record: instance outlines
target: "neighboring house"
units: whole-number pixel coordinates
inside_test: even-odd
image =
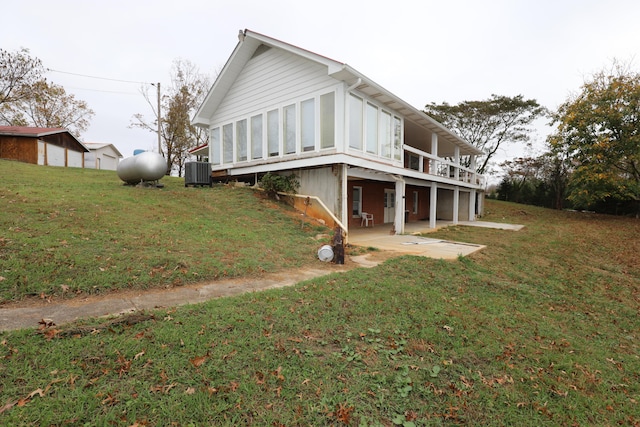
[[[84,156],[90,150],[66,129],[62,128],[48,128],[5,126],[0,126],[0,159],[10,159],[40,165],[84,168]]]
[[[91,151],[84,156],[84,167],[86,168],[110,170],[117,170],[119,161],[123,156],[113,144],[103,143],[91,143],[85,142],[84,145]]]
[[[207,142],[203,144],[188,150],[189,154],[196,157],[196,161],[207,161],[209,156],[209,146]]]
[[[212,164],[213,179],[254,182],[267,172],[296,175],[301,183],[298,193],[318,197],[346,231],[351,226],[362,226],[364,213],[373,216],[375,225],[388,224],[398,233],[403,233],[405,221],[428,221],[428,227],[435,228],[437,219],[453,221],[474,220],[482,208],[484,178],[475,172],[475,157],[483,153],[431,118],[346,64],[245,29],[239,33],[239,42],[193,119],[193,124],[209,129],[208,161]],[[470,160],[471,168],[461,167],[461,158]]]

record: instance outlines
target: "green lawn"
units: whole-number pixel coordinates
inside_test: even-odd
[[[313,238],[326,229],[290,220],[293,212],[273,209],[273,202],[259,198],[251,191],[225,186],[198,188],[184,188],[184,179],[167,177],[162,179],[163,189],[123,186],[114,171],[45,167],[0,160],[0,201],[2,208],[0,215],[0,260],[1,264],[0,303],[22,299],[29,296],[66,297],[127,289],[174,286],[219,278],[252,275],[314,263],[318,241]]]
[[[204,304],[154,312],[152,318],[132,324],[97,329],[105,320],[90,320],[74,325],[0,334],[0,425],[185,426],[193,425],[316,426],[547,425],[640,425],[640,320],[640,220],[573,213],[488,201],[486,220],[525,224],[519,232],[453,226],[430,236],[488,245],[482,252],[451,262],[409,256],[394,258],[373,269],[358,269],[301,283],[294,287],[216,300]],[[269,247],[258,246],[262,262],[275,268],[313,263],[316,230],[302,228],[298,218],[254,196],[250,189],[185,189],[171,179],[164,190],[146,190],[123,187],[108,173],[92,171],[48,171],[78,180],[73,186],[60,177],[51,182],[20,184],[19,176],[0,184],[3,231],[0,252],[5,299],[19,299],[32,292],[12,281],[25,277],[52,282],[48,292],[57,293],[61,282],[54,274],[64,272],[75,292],[102,292],[100,274],[87,286],[82,275],[69,276],[73,270],[112,257],[108,266],[128,278],[129,286],[160,286],[192,280],[192,269],[200,268],[197,252],[206,246],[211,253],[232,251],[218,274],[259,274],[259,269],[243,258],[252,245],[266,245],[256,233],[270,235]],[[111,249],[100,253],[89,243],[69,261],[58,252],[70,251],[85,238],[94,241],[102,235],[100,242]],[[217,233],[246,234],[245,251],[229,246]],[[87,222],[94,216],[111,218],[109,232],[94,231]],[[150,274],[148,259],[163,258],[164,273]],[[200,247],[184,244],[198,233],[207,235]],[[132,263],[131,251],[148,251],[143,263]],[[188,266],[186,274],[172,269],[182,259]],[[225,222],[225,229],[217,228],[218,218],[239,217]],[[91,186],[91,198],[75,194]],[[17,265],[16,251],[28,258]],[[0,172],[16,166],[0,162]],[[148,281],[142,284],[131,278],[136,275]],[[101,192],[109,203],[94,199]],[[26,241],[39,250],[23,249]],[[198,271],[201,278],[215,269]],[[66,232],[53,230],[64,223]],[[68,219],[82,215],[85,221]]]

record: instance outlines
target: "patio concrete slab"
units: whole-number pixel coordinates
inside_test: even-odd
[[[439,259],[455,259],[461,256],[466,256],[483,248],[485,246],[474,244],[442,240],[412,235],[392,235],[381,233],[358,233],[360,234],[350,236],[349,243],[354,245],[368,247],[374,247],[383,250],[398,252],[402,253]]]
[[[390,234],[391,225],[387,224],[368,228],[355,228],[350,230],[348,242],[357,246],[374,247],[382,250],[393,251],[409,254],[439,259],[455,259],[461,256],[466,256],[484,248],[482,245],[431,238],[422,236],[444,227],[457,225],[517,231],[523,228],[523,225],[478,221],[462,221],[457,223],[442,221],[438,221],[435,229],[428,228],[428,222],[414,222],[405,224],[405,235]]]

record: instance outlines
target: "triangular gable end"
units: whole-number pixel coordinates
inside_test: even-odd
[[[248,30],[240,31],[238,44],[232,53],[193,119],[193,124],[208,126],[210,118],[216,111],[227,95],[229,91],[250,60],[271,48],[277,48],[309,60],[327,67],[326,75],[330,75],[342,69],[346,65],[341,63],[281,41]]]

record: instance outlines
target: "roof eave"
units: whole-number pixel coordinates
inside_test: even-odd
[[[483,152],[429,116],[376,83],[371,79],[356,70],[347,64],[343,64],[339,69],[335,69],[330,75],[335,78],[343,81],[349,86],[357,85],[353,88],[376,98],[381,98],[382,103],[397,111],[410,120],[435,132],[450,142],[461,147],[470,154],[481,155]]]

